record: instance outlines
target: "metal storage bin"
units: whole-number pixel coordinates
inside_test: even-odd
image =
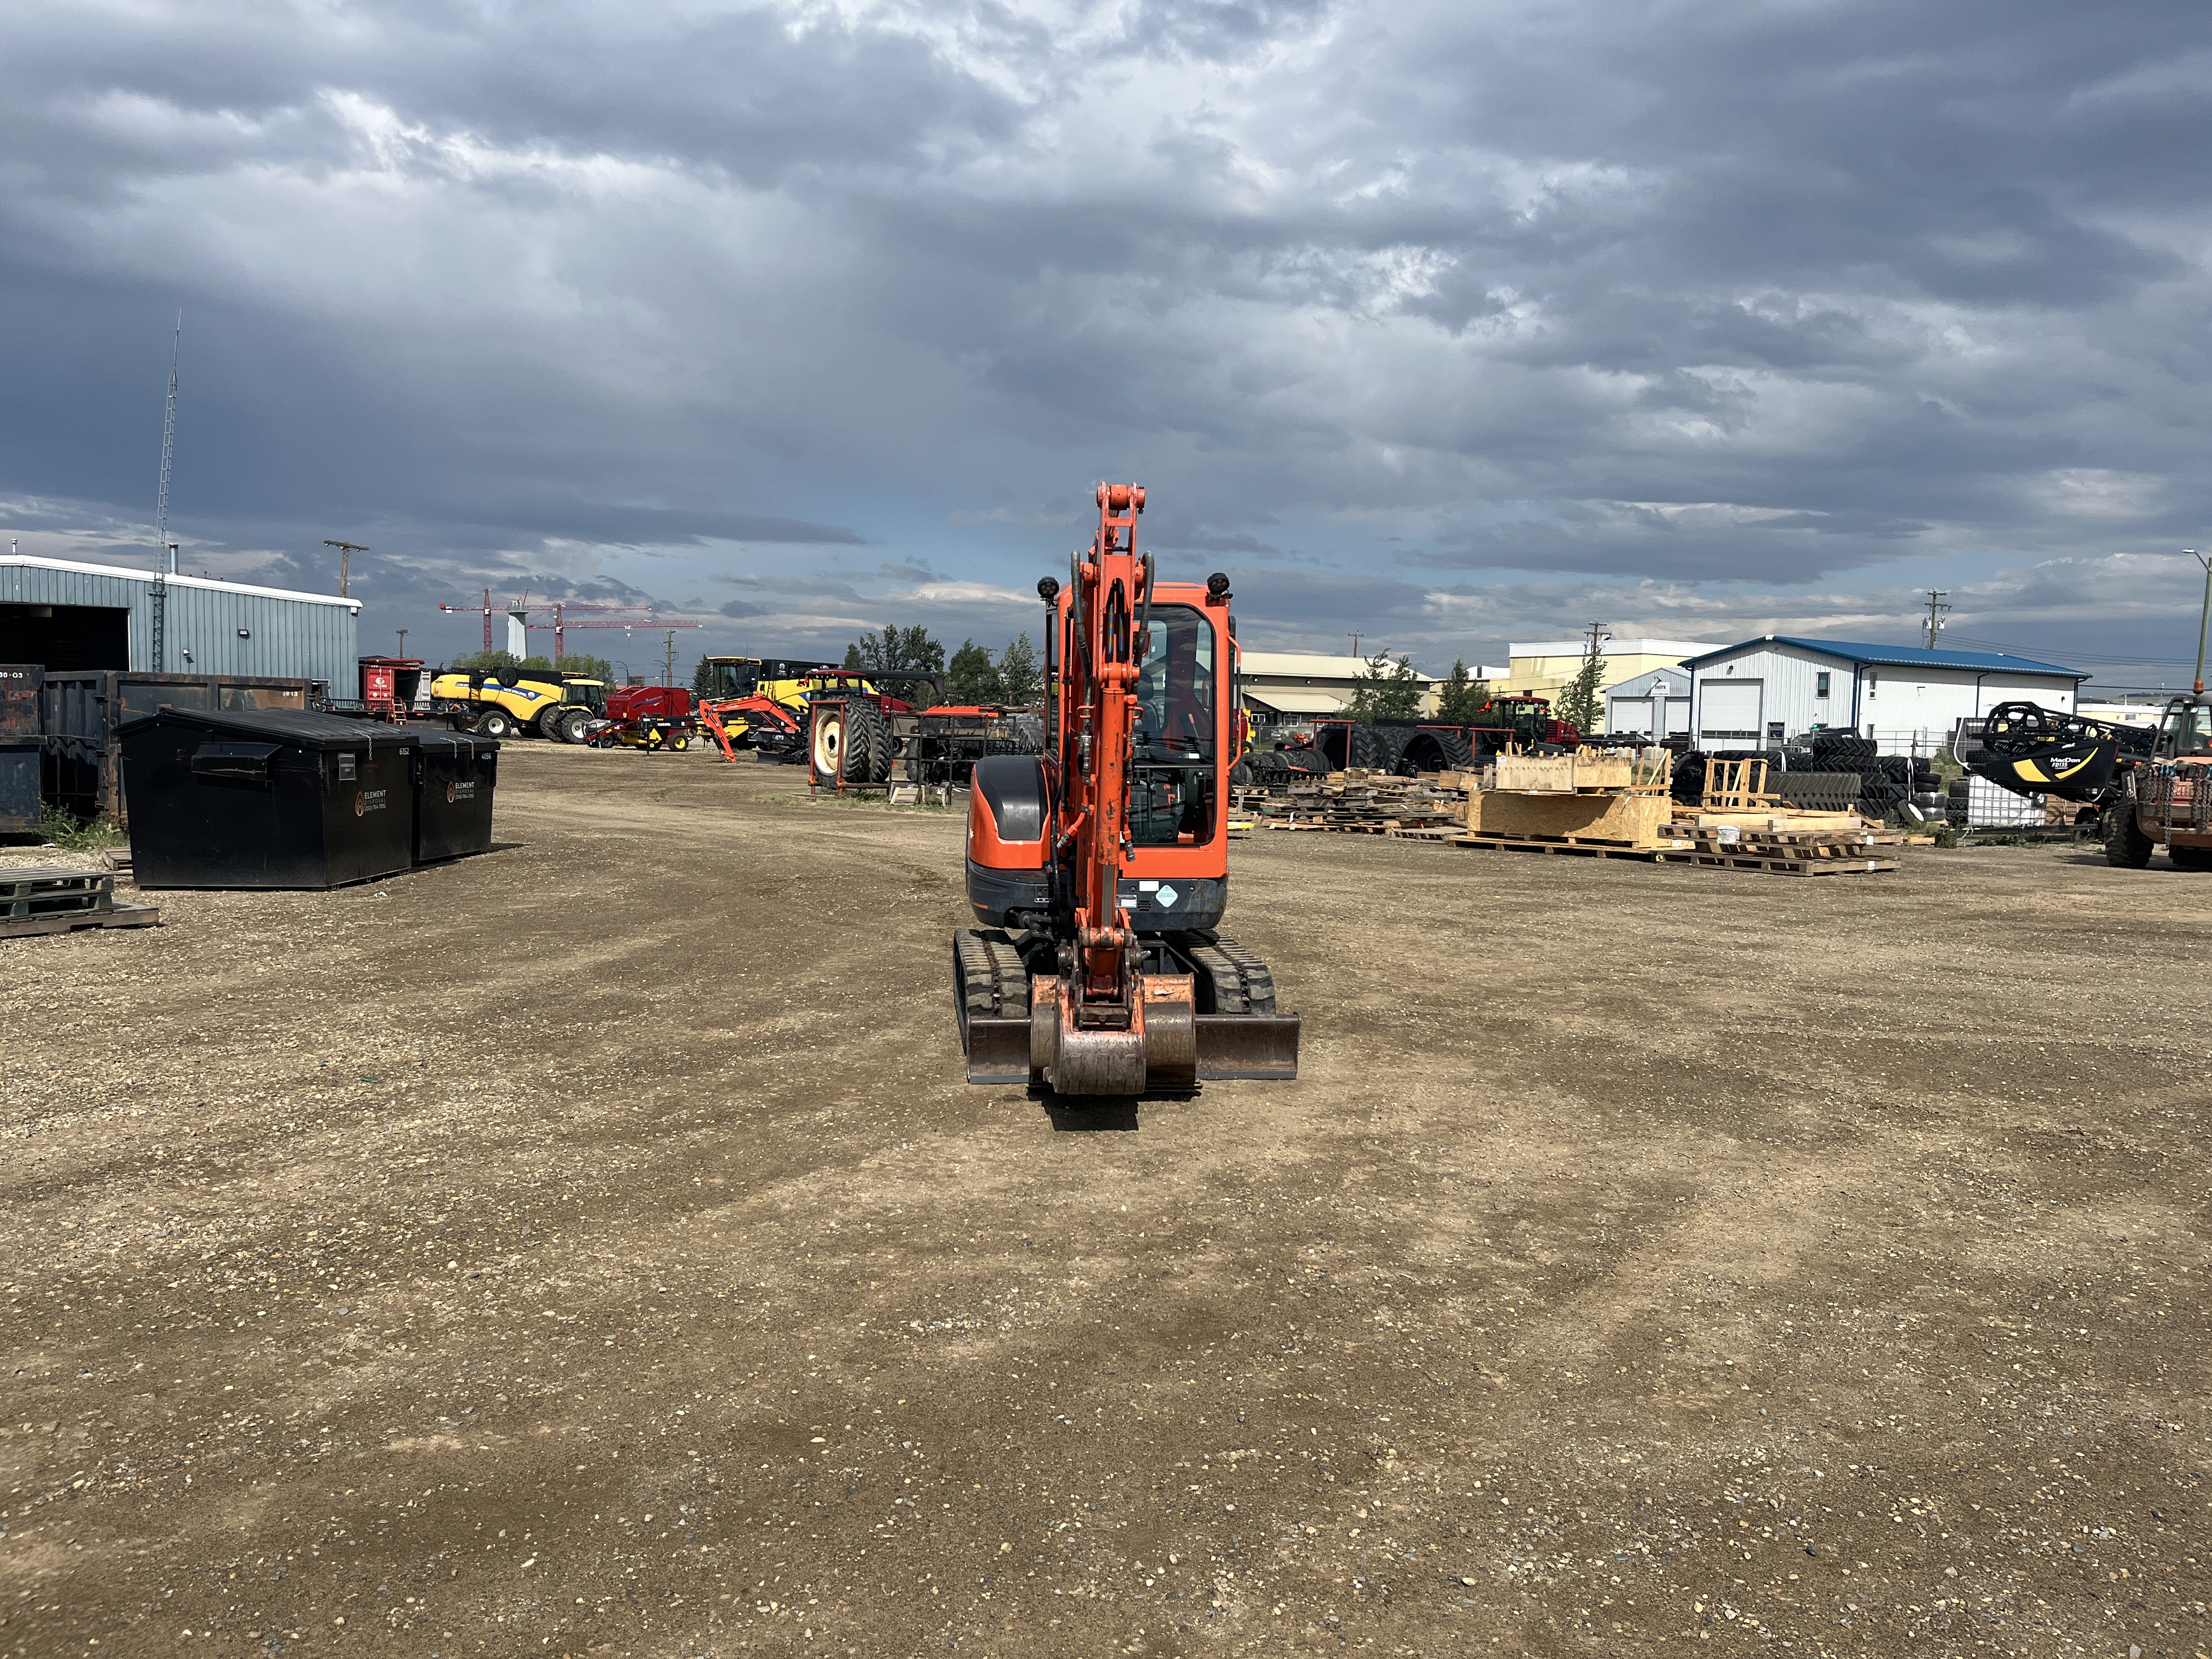
[[[427,726],[408,732],[408,739],[416,745],[412,764],[415,789],[415,861],[419,864],[489,851],[499,744],[496,739]]]
[[[172,707],[118,726],[136,879],[141,887],[324,889],[405,871],[413,862],[416,802],[412,771],[417,734],[328,714],[282,710],[183,709]]]
[[[152,715],[163,705],[197,710],[302,709],[322,695],[320,683],[306,680],[116,671],[75,671],[45,674],[40,693],[40,727],[45,749],[44,787],[46,797],[80,817],[103,816],[118,823],[125,818],[118,730],[127,720]]]
[[[41,748],[35,738],[27,742],[0,735],[0,833],[20,834],[36,832],[41,828]]]

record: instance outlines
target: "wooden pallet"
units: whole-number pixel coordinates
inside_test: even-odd
[[[1543,840],[1522,839],[1495,836],[1461,836],[1449,838],[1445,844],[1459,848],[1652,861],[1657,855],[1656,849],[1638,847],[1631,843],[1572,841],[1562,839]]]
[[[112,909],[12,919],[0,919],[0,939],[67,933],[89,929],[142,927],[159,925],[159,907],[138,905],[118,904]]]
[[[1476,830],[1463,833],[1463,839],[1470,843],[1522,845],[1554,847],[1562,850],[1593,848],[1624,852],[1648,852],[1673,846],[1674,839],[1656,842],[1566,834],[1554,835],[1540,833]],[[1685,850],[1689,846],[1686,836],[1680,841]]]
[[[112,906],[114,876],[105,870],[95,871],[52,866],[0,866],[0,921],[32,920],[98,913]]]
[[[1753,851],[1727,853],[1700,850],[1690,852],[1663,852],[1652,854],[1656,862],[1686,864],[1699,867],[1802,876],[1837,874],[1867,874],[1898,869],[1897,860],[1862,857],[1831,858],[1782,855]]]
[[[1859,848],[1870,844],[1867,833],[1825,830],[1742,831],[1732,842],[1709,829],[1699,829],[1692,835],[1699,849],[1723,850],[1733,847]]]

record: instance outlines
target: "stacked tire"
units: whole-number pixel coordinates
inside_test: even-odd
[[[1864,792],[1860,773],[1794,770],[1770,776],[1770,787],[1784,803],[1804,811],[1843,812],[1854,810]]]

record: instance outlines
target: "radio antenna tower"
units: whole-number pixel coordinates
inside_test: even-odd
[[[157,559],[166,560],[165,574],[175,574],[176,555],[167,538],[167,521],[173,459],[178,389],[178,366],[180,351],[181,313],[179,310],[173,338],[172,374],[167,386],[158,489],[156,533]]]

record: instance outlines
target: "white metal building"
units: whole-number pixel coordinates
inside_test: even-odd
[[[1981,717],[1997,703],[2025,699],[2070,712],[2086,672],[2003,653],[1954,651],[1769,635],[1692,657],[1681,665],[1693,676],[1691,734],[1698,748],[1762,747],[1796,739],[1811,730],[1850,730],[1873,738],[1885,751],[1926,753],[1948,740],[1959,719]]]
[[[0,556],[0,661],[38,664],[51,671],[111,670],[301,678],[321,683],[333,694],[351,696],[356,680],[358,599],[269,588],[222,580],[27,556]]]
[[[1605,689],[1605,732],[1613,734],[1644,734],[1657,740],[1689,731],[1692,676],[1688,669],[1675,665],[1654,669]]]

